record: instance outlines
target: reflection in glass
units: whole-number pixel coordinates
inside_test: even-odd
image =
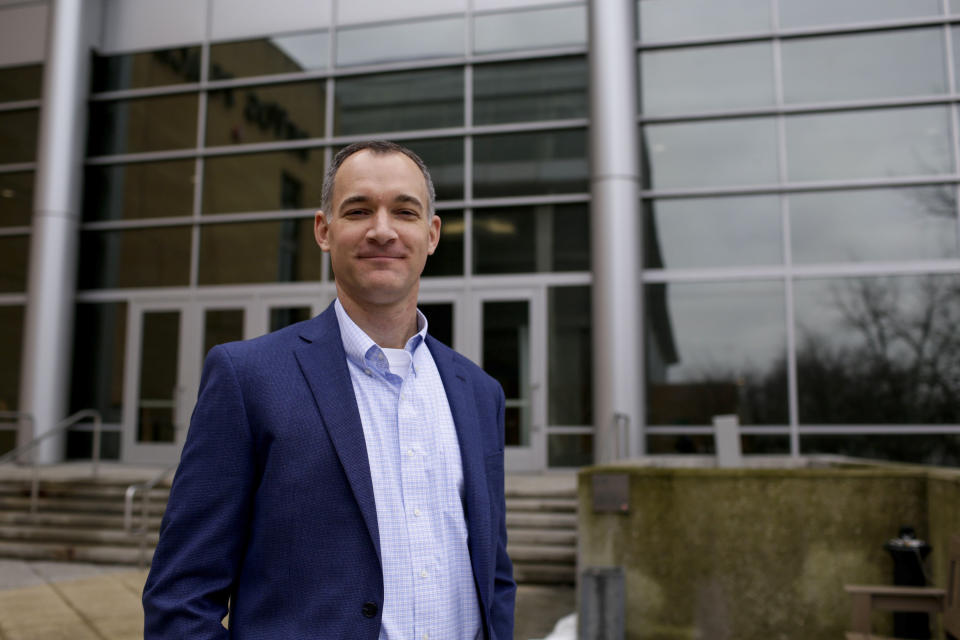
[[[189,284],[191,235],[190,227],[186,226],[167,227],[113,231],[87,231],[81,233],[78,288],[88,289],[170,286],[181,286]]]
[[[785,424],[787,420],[787,388],[784,284],[780,281],[745,281],[740,282],[647,284],[645,288],[646,296],[645,349],[647,382],[647,420],[651,425],[710,425],[714,415],[737,414],[741,424]]]
[[[462,275],[464,267],[464,216],[462,211],[454,210],[445,210],[437,212],[442,222],[440,240],[434,254],[428,257],[422,275],[425,277]]]
[[[960,276],[931,274],[918,276],[842,278],[797,281],[794,286],[797,341],[797,370],[800,422],[806,424],[954,424],[960,421],[960,405],[955,401],[960,393],[960,336],[955,329],[960,321]]]
[[[463,68],[442,68],[422,71],[409,71],[352,77],[338,79],[335,85],[334,130],[336,135],[348,135],[361,133],[462,126],[464,122]]]
[[[321,277],[322,252],[316,244],[313,232],[313,218],[305,218],[205,225],[201,226],[198,282],[202,285],[274,282],[319,281]]]
[[[583,129],[479,136],[474,138],[474,175],[473,196],[478,197],[499,197],[588,191],[588,170],[586,133]]]
[[[782,42],[784,85],[784,98],[787,103],[861,99],[946,93],[947,87],[943,31],[937,28],[877,32],[853,35],[839,35],[811,38],[787,39]]]
[[[16,235],[14,236],[0,236],[0,293],[24,292],[26,288],[30,239],[30,235]]]
[[[137,442],[173,442],[175,438],[175,423],[176,395],[179,346],[180,313],[176,311],[143,312],[140,359],[139,393],[137,407]]]
[[[5,364],[0,369],[0,411],[15,411],[18,406],[19,396],[23,325],[24,307],[19,305],[12,306],[0,306],[0,360]],[[15,430],[12,434],[0,429],[0,451],[12,449],[15,438]]]
[[[211,44],[209,75],[211,80],[222,80],[235,78],[296,72],[327,68],[328,64],[329,34],[325,31],[312,33]]]
[[[587,204],[544,205],[476,209],[473,215],[474,273],[481,274],[569,271],[589,271],[589,220]]]
[[[127,304],[123,302],[106,302],[102,303],[77,303],[76,310],[74,334],[84,338],[73,340],[73,347],[70,406],[70,413],[93,407],[100,412],[105,423],[122,423],[122,411],[126,338]],[[90,447],[87,446],[85,455],[89,456]]]
[[[30,225],[32,218],[35,172],[29,171],[27,172],[0,173],[0,227],[25,226]]]
[[[809,26],[878,21],[912,17],[933,16],[941,13],[940,0],[779,0],[780,26],[785,28]]]
[[[582,45],[586,44],[587,21],[586,6],[581,5],[566,7],[515,11],[493,14],[476,14],[473,19],[474,37],[474,53],[489,53],[501,51]]]
[[[753,43],[644,51],[640,56],[640,82],[641,108],[644,115],[653,115],[682,112],[696,112],[772,105],[775,100],[773,82],[773,50],[770,42]]]
[[[199,46],[193,46],[152,51],[102,56],[94,53],[92,68],[92,91],[98,92],[198,82],[200,78],[201,50]]]
[[[474,96],[473,118],[475,124],[487,124],[587,117],[587,68],[586,59],[582,57],[561,58],[476,65],[473,70]]]
[[[687,454],[716,455],[715,439],[712,435],[658,435],[647,436],[647,454]],[[764,435],[748,435],[744,434],[740,437],[742,453],[749,455],[785,455],[790,453],[790,442],[788,436]]]
[[[294,150],[252,154],[207,157],[204,161],[204,172],[202,210],[207,214],[253,211],[271,211],[319,207],[324,166],[322,149],[295,149]]]
[[[522,301],[484,301],[483,309],[482,365],[486,372],[496,379],[503,387],[506,398],[506,446],[530,446],[531,405],[530,400],[530,339],[529,302]]]
[[[885,178],[896,176],[942,174],[954,171],[949,141],[949,109],[941,106],[883,109],[851,112],[788,116],[786,120],[786,133],[789,180],[806,181],[830,179]]]
[[[803,455],[828,454],[856,457],[874,460],[888,460],[907,463],[949,467],[960,467],[960,435],[952,434],[925,434],[921,435],[907,433],[900,435],[801,435],[800,444]]]
[[[773,183],[778,181],[777,138],[776,124],[774,118],[752,118],[716,121],[644,125],[642,133],[642,152],[646,161],[640,165],[648,167],[647,188],[708,187]]]
[[[581,467],[593,464],[593,434],[562,434],[554,433],[547,436],[548,462],[548,467]]]
[[[771,29],[770,0],[727,0],[720,2],[713,0],[639,0],[638,17],[640,38],[643,42],[672,40],[708,36],[767,31]]]
[[[312,315],[311,307],[306,306],[304,307],[272,307],[270,310],[269,331],[275,331],[295,323],[310,319]]]
[[[464,17],[454,17],[415,22],[405,22],[394,24],[340,28],[337,33],[337,50],[336,57],[338,66],[344,66],[424,59],[448,56],[462,56],[464,52]]]
[[[0,68],[0,102],[16,101],[41,98],[43,68],[43,64],[31,64],[26,65]]]
[[[211,146],[298,140],[322,136],[324,129],[325,97],[325,83],[321,80],[298,83],[248,87],[209,92],[207,112],[206,145]]]
[[[435,303],[418,303],[418,308],[424,315],[427,319],[428,325],[428,333],[441,342],[452,347],[454,344],[454,328],[453,303],[447,303],[437,302]]]
[[[244,308],[238,309],[206,309],[204,315],[204,346],[200,358],[200,366],[208,353],[215,345],[244,339]]]
[[[91,156],[143,152],[192,147],[196,144],[198,94],[178,94],[166,96],[106,102],[91,102],[90,107],[87,152]]]
[[[39,121],[39,111],[34,109],[0,112],[0,163],[31,162],[35,159]]]
[[[89,221],[155,218],[173,216],[188,216],[192,214],[195,171],[195,160],[183,160],[115,165],[96,165],[87,167],[84,188],[83,219]]]
[[[548,396],[548,421],[551,426],[589,426],[593,424],[592,383],[592,354],[591,291],[589,286],[557,286],[548,288],[548,360],[550,364]],[[589,448],[581,453],[590,453]]]
[[[795,263],[954,258],[958,256],[957,231],[956,188],[952,185],[797,194],[789,196],[792,253]]]
[[[665,199],[644,202],[643,210],[644,216],[645,268],[690,268],[782,263],[782,242],[780,204],[777,196],[740,196],[736,197]]]

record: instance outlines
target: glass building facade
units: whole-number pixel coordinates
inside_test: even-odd
[[[526,0],[390,3],[381,0],[261,3],[248,0],[174,1],[102,0],[93,40],[80,214],[69,409],[98,408],[110,428],[105,453],[130,462],[162,462],[176,457],[199,381],[202,354],[216,343],[258,335],[319,313],[334,296],[333,276],[311,233],[324,169],[338,148],[369,137],[388,137],[416,150],[432,169],[443,227],[439,249],[427,264],[420,295],[432,332],[497,376],[507,394],[507,464],[517,470],[578,466],[594,460],[590,146],[587,3]],[[960,464],[960,338],[954,328],[960,318],[958,77],[960,65],[960,2],[933,0],[642,0],[635,4],[639,153],[643,317],[636,327],[644,345],[641,449],[649,453],[713,453],[712,417],[738,415],[746,453],[834,453],[945,464]],[[0,5],[0,35],[34,29],[42,44],[20,37],[0,46],[0,380],[0,410],[18,410],[44,53],[40,33],[51,10],[46,1]],[[89,448],[89,433],[79,429],[66,445],[68,458]],[[13,446],[13,431],[0,429],[0,451]]]

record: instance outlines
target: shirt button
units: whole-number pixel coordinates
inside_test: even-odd
[[[415,456],[415,452],[413,448],[410,448],[408,451],[408,456],[412,458],[413,457]]]
[[[426,570],[421,570],[420,575],[421,578],[427,578],[428,574]]]
[[[370,369],[369,368],[365,368],[364,371],[365,374],[369,376],[372,376],[372,373]]]
[[[414,515],[418,517],[421,515],[421,511],[419,508],[415,508],[414,511]]]

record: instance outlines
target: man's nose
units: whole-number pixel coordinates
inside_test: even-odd
[[[367,234],[369,240],[382,244],[389,242],[397,237],[396,231],[393,225],[393,219],[388,210],[380,208],[375,213],[371,221],[371,226]]]

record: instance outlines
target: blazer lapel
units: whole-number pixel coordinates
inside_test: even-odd
[[[453,352],[428,335],[427,342],[443,383],[457,433],[463,470],[465,501],[465,514],[468,532],[468,544],[472,566],[485,612],[489,606],[486,584],[492,579],[491,568],[488,563],[492,542],[492,531],[490,521],[490,507],[480,430],[477,420],[477,407],[474,397],[473,388],[463,367],[455,361]]]
[[[309,385],[356,499],[379,558],[381,552],[372,482],[361,421],[334,308],[331,304],[323,313],[306,325],[300,336],[302,341],[295,351],[301,370]]]

